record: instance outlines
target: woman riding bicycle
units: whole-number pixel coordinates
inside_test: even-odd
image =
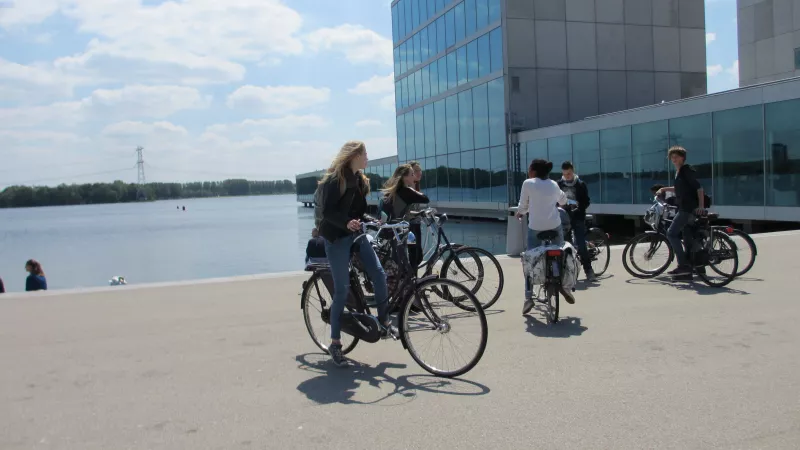
[[[343,146],[320,183],[324,185],[323,218],[319,228],[319,233],[325,240],[325,248],[329,263],[334,285],[333,301],[330,312],[331,340],[329,351],[334,363],[339,366],[347,365],[347,361],[344,357],[340,337],[340,318],[344,310],[349,290],[350,278],[349,267],[352,247],[355,245],[364,268],[372,282],[378,311],[378,319],[384,327],[383,334],[387,337],[391,334],[397,334],[387,314],[387,291],[386,276],[376,254],[367,239],[356,239],[356,234],[361,228],[361,220],[369,222],[377,220],[366,215],[367,205],[366,197],[369,192],[369,181],[362,171],[366,168],[368,159],[365,144],[359,141],[349,141]]]
[[[561,190],[556,182],[548,178],[553,166],[552,162],[541,159],[534,159],[529,168],[529,179],[525,180],[521,189],[520,200],[516,217],[520,220],[527,212],[529,216],[527,246],[527,250],[543,245],[537,234],[546,231],[554,231],[559,233],[552,243],[558,245],[564,245],[564,237],[561,219],[557,205],[564,206],[567,202],[566,194]],[[525,295],[525,302],[523,308],[523,315],[528,313],[533,308],[534,304],[531,298],[533,289],[526,276]],[[560,292],[568,303],[573,304],[575,300],[572,294],[563,288]]]

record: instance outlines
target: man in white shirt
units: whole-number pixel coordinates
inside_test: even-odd
[[[552,162],[548,162],[541,159],[534,159],[529,168],[530,179],[525,180],[522,186],[519,205],[516,215],[517,219],[521,219],[525,214],[529,214],[527,248],[529,250],[542,245],[541,240],[537,237],[540,232],[552,230],[558,232],[558,237],[552,243],[563,246],[564,237],[561,219],[557,205],[565,205],[567,201],[567,196],[560,188],[556,182],[548,178],[553,166]],[[525,295],[525,302],[523,308],[523,315],[529,313],[534,304],[532,300],[532,289],[526,278]],[[571,292],[562,289],[561,294],[568,303],[573,304],[575,300]]]

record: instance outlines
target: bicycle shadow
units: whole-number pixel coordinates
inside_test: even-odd
[[[441,378],[429,375],[405,375],[395,378],[386,373],[387,369],[404,369],[408,365],[382,362],[375,366],[350,359],[351,367],[341,368],[334,365],[327,354],[319,353],[308,353],[296,356],[299,369],[320,375],[302,382],[297,386],[297,390],[304,394],[309,400],[321,405],[334,403],[364,405],[398,406],[413,401],[420,392],[439,394],[465,396],[476,396],[488,394],[491,390],[486,386],[470,380]]]
[[[705,284],[700,280],[695,278],[693,281],[674,281],[667,277],[658,277],[649,279],[630,279],[626,280],[627,284],[637,285],[654,284],[658,284],[664,286],[668,286],[680,291],[692,291],[701,296],[725,294],[746,295],[751,295],[751,293],[746,291],[730,288],[726,286],[722,287],[712,287]]]
[[[570,317],[559,318],[559,322],[549,325],[544,317],[545,312],[537,307],[536,310],[542,314],[541,320],[535,316],[525,315],[527,329],[526,331],[538,337],[557,338],[567,338],[581,335],[589,328],[582,325],[580,318]]]

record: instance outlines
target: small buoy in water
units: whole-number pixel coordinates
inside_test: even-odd
[[[127,283],[124,277],[120,276],[115,276],[110,280],[109,281],[109,285],[113,286],[120,285],[126,285]]]

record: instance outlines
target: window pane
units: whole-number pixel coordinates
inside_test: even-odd
[[[468,82],[468,74],[467,51],[467,46],[463,46],[458,48],[456,52],[456,56],[458,68],[458,84],[459,86]]]
[[[434,113],[434,104],[429,104],[424,106],[425,138],[425,142],[426,156],[434,156],[436,153],[435,118]]]
[[[490,149],[475,150],[475,167],[476,201],[491,201],[491,174],[490,153]]]
[[[527,142],[526,149],[520,148],[520,169],[522,173],[522,179],[528,179],[528,169],[534,159],[543,159],[547,160],[547,156],[548,152],[546,139],[542,139],[540,140]]]
[[[767,133],[767,161],[769,174],[767,190],[768,195],[767,204],[771,206],[800,206],[800,120],[800,100],[792,100],[765,105]]]
[[[399,37],[398,34],[398,17],[397,4],[391,7],[392,21],[392,30],[393,42],[395,43],[397,42]]]
[[[428,19],[432,17],[436,14],[436,0],[427,0],[427,6],[428,12],[427,17]]]
[[[465,36],[472,36],[476,31],[476,0],[465,0],[464,4],[465,10]]]
[[[600,158],[599,131],[585,133],[572,135],[573,145],[573,162],[575,167],[575,171],[582,181],[586,183],[589,193],[589,198],[595,202],[600,202]]]
[[[414,98],[416,103],[422,101],[423,93],[422,76],[421,71],[417,70],[414,74],[414,78],[415,94]]]
[[[490,146],[506,145],[506,140],[505,102],[504,95],[504,78],[500,77],[488,83],[489,120],[490,134]]]
[[[457,59],[457,52],[451,52],[446,56],[447,64],[447,72],[448,84],[447,82],[448,89],[452,89],[456,88],[458,84]]]
[[[561,177],[560,167],[563,162],[572,160],[572,147],[571,136],[563,136],[559,137],[548,139],[548,155],[549,159],[553,164],[553,169],[550,178],[556,180],[560,179]]]
[[[400,49],[401,48],[397,47],[393,49],[393,54],[394,72],[395,76],[399,76],[401,72],[400,69]]]
[[[697,172],[697,176],[707,195],[713,196],[712,173],[712,165],[713,143],[711,133],[711,113],[697,115],[669,120],[670,140],[670,146],[679,145],[687,149],[688,153],[687,157],[688,161]],[[668,166],[671,180],[675,175],[673,166],[668,162]]]
[[[446,30],[446,47],[448,48],[454,46],[456,41],[455,16],[455,12],[453,8],[447,12],[445,16]]]
[[[759,206],[764,204],[762,107],[760,105],[713,113],[714,143],[714,204],[721,205],[748,206]]]
[[[412,4],[412,0],[404,0],[405,5],[406,17],[406,36],[410,35],[414,27],[413,23]]]
[[[403,98],[402,100],[404,108],[408,107],[412,103],[413,97],[413,77],[407,77],[402,80],[403,84]]]
[[[475,189],[475,159],[473,150],[460,153],[461,165],[461,177],[460,177],[462,188],[462,201],[476,201],[477,197]]]
[[[430,75],[430,97],[434,97],[438,95],[440,91],[439,86],[438,61],[433,61],[428,67]]]
[[[418,34],[420,35],[420,64],[426,61],[430,58],[430,54],[429,37],[428,28],[426,27],[421,30]]]
[[[431,92],[430,85],[430,73],[429,66],[424,66],[420,71],[421,80],[422,86],[422,92],[423,92],[421,100],[427,100],[430,96]]]
[[[438,60],[438,67],[439,89],[440,94],[444,92],[448,89],[447,68],[447,62],[446,57],[443,57]]]
[[[477,30],[481,30],[488,26],[489,22],[489,0],[477,0],[476,5],[477,26]]]
[[[459,118],[458,99],[457,95],[453,95],[446,98],[447,141],[447,152],[450,153],[460,152],[460,141],[459,137],[460,133],[459,122]]]
[[[427,27],[428,31],[428,39],[429,47],[428,58],[431,58],[437,55],[438,51],[437,46],[437,21],[434,21]]]
[[[400,82],[395,82],[395,106],[396,110],[401,108],[400,101],[402,95],[401,90],[400,88],[401,84]]]
[[[475,148],[482,148],[490,146],[489,131],[489,122],[488,89],[487,84],[482,84],[472,89],[474,113],[474,144]]]
[[[478,51],[478,77],[483,77],[489,75],[491,72],[491,51],[489,34],[481,36],[477,41]]]
[[[507,175],[507,167],[508,169],[506,146],[500,147],[492,147],[490,157],[491,159],[492,171],[491,181],[492,185],[492,196],[491,200],[495,202],[508,202]]]
[[[795,68],[796,70],[800,70],[800,47],[799,47],[795,49]],[[797,17],[797,13],[795,10],[795,17]]]
[[[449,201],[463,201],[463,192],[461,178],[461,155],[458,153],[448,155],[448,161],[447,159],[448,170],[449,192]]]
[[[602,168],[601,166],[602,203],[611,204],[632,204],[631,181],[631,142],[630,127],[620,127],[601,131],[600,137]]]
[[[421,49],[421,36],[419,32],[412,37],[413,44],[413,48],[412,52],[413,58],[413,67],[417,66],[417,65],[421,64],[422,60]]]
[[[424,164],[421,160],[421,164],[423,167],[423,180],[425,180],[426,191],[424,193],[428,196],[430,200],[438,200],[438,186],[436,172],[436,162],[434,157],[424,159]]]
[[[478,49],[478,45],[477,40],[474,40],[467,45],[467,62],[468,68],[467,81],[472,81],[477,79],[479,75],[479,66]]]
[[[412,29],[416,29],[420,23],[420,0],[412,0]]]
[[[669,185],[668,161],[666,155],[668,147],[668,126],[667,121],[659,121],[632,126],[633,181],[634,203],[649,203],[652,197],[649,189],[655,184]]]
[[[438,185],[439,187],[438,192],[438,196],[440,201],[449,201],[449,188],[447,166],[447,156],[436,156],[436,173]]]
[[[458,93],[460,132],[460,147],[461,151],[474,149],[473,126],[472,92],[469,90]]]
[[[399,59],[399,72],[396,74],[398,75],[402,74],[406,72],[406,43],[404,42],[398,47]]]
[[[413,113],[415,136],[415,145],[416,151],[415,160],[426,156],[425,144],[424,121],[424,112],[423,108],[417,108]]]
[[[406,141],[405,130],[404,115],[400,115],[396,117],[397,137],[398,156],[398,160],[402,163],[407,160],[406,151]]]
[[[406,11],[405,2],[401,1],[396,5],[398,9],[398,29],[399,35],[398,40],[402,40],[406,35]]]
[[[465,18],[464,3],[460,2],[454,9],[455,13],[455,41],[459,42],[465,39],[466,36],[465,31]]]
[[[414,125],[413,112],[405,113],[406,142],[406,147],[407,151],[406,154],[407,160],[411,160],[416,159],[415,136],[414,129]]]
[[[490,33],[490,40],[491,66],[490,71],[493,72],[503,70],[503,53],[502,32],[500,26]]]
[[[437,13],[442,11],[445,7],[447,2],[447,0],[436,0],[436,11]]]
[[[440,100],[434,103],[435,129],[435,150],[437,155],[446,154],[447,152],[447,134],[446,111],[445,100]]]
[[[500,20],[501,15],[501,11],[500,0],[488,0],[489,18],[487,23],[493,23]]]
[[[437,55],[443,52],[446,48],[446,39],[445,18],[443,15],[436,20],[437,42],[437,47],[436,51]]]

